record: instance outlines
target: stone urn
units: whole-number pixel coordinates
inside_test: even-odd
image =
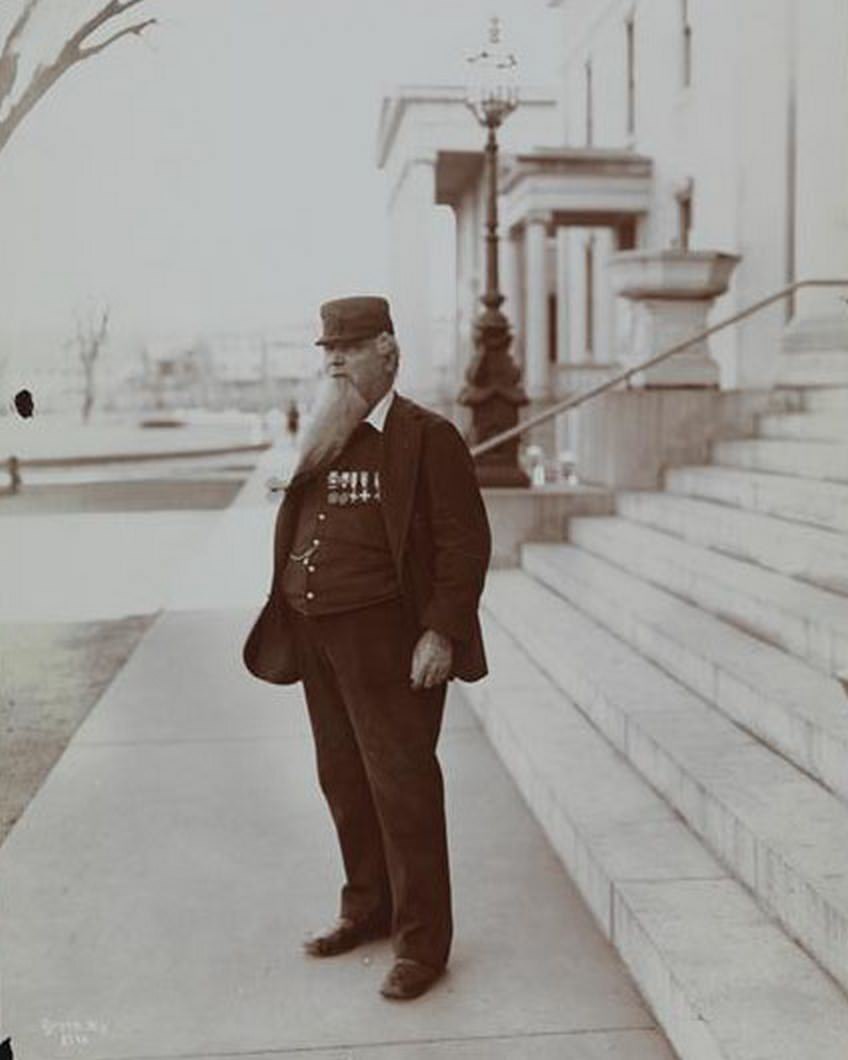
[[[726,292],[739,256],[716,251],[667,249],[622,251],[610,256],[608,267],[612,291],[632,303],[630,331],[626,346],[620,358],[625,367],[639,363],[708,328],[707,315],[716,297]],[[639,386],[717,386],[719,379],[718,364],[711,358],[707,339],[703,340],[687,349],[632,377],[632,384]]]

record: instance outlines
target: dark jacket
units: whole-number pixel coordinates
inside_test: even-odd
[[[488,673],[477,611],[492,548],[489,527],[470,452],[453,424],[443,417],[396,394],[386,418],[380,474],[382,509],[404,600],[421,629],[432,629],[450,638],[453,643],[452,677],[475,682]],[[255,677],[277,684],[290,684],[301,679],[287,605],[280,589],[282,568],[290,552],[302,490],[296,481],[289,489],[278,510],[274,538],[274,572],[268,598],[246,640],[243,651],[244,664]]]

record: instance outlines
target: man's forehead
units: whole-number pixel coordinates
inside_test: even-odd
[[[333,352],[341,349],[348,350],[365,350],[373,347],[373,339],[367,338],[365,339],[351,340],[347,340],[339,342],[326,342],[324,346],[325,352]]]

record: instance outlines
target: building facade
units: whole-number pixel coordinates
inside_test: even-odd
[[[717,252],[738,257],[727,290],[711,305],[711,324],[799,279],[848,277],[848,5],[841,0],[744,0],[548,0],[563,44],[560,83],[548,93],[533,92],[503,126],[500,190],[501,283],[529,396],[543,404],[625,364],[633,342],[631,305],[613,292],[609,262],[620,250]],[[456,324],[441,387],[457,387],[470,351],[470,327],[484,283],[482,136],[456,90],[404,90],[384,103],[379,136],[379,163],[389,173],[395,264],[393,273],[401,320],[414,319],[415,352],[431,348],[427,335],[435,312],[423,276],[427,228],[434,203],[450,206],[455,216]],[[805,351],[848,349],[848,314],[838,291],[806,290],[722,333],[710,345],[722,389],[765,389],[779,382],[787,356]],[[414,380],[423,396],[434,393],[433,377]]]

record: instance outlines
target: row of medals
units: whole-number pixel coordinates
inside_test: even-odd
[[[332,504],[344,505],[356,503],[366,503],[372,499],[380,501],[380,489],[379,472],[361,471],[329,471],[327,477],[327,503]]]

